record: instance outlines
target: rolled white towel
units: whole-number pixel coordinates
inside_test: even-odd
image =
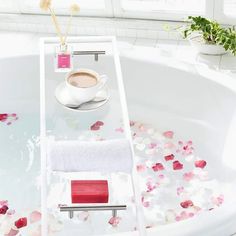
[[[116,172],[126,172],[130,173],[132,169],[133,164],[132,157],[132,153],[129,140],[123,139],[113,139],[115,140],[99,141],[67,141],[50,141],[48,145],[48,157],[49,165],[52,171],[75,172],[90,171],[107,172],[105,173]]]

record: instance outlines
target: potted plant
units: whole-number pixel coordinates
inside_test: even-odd
[[[223,28],[220,24],[215,21],[210,20],[200,16],[194,17],[189,15],[188,19],[190,23],[184,30],[184,37],[190,40],[191,45],[195,47],[199,52],[203,54],[216,55],[221,55],[226,53],[227,51],[233,53],[231,54],[236,55],[236,32],[234,28]]]

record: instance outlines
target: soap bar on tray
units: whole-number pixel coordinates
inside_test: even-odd
[[[72,203],[108,203],[109,193],[108,188],[108,184],[107,180],[72,180],[71,183],[71,193]]]

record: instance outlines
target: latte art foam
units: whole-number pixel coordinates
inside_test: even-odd
[[[73,74],[69,77],[68,82],[72,85],[79,88],[87,88],[95,86],[97,83],[97,78],[93,75],[89,73],[83,72],[78,72]]]

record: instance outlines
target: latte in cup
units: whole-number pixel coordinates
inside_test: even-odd
[[[78,72],[73,74],[68,78],[68,82],[72,85],[79,88],[87,88],[95,86],[97,83],[97,77],[90,73],[84,72]]]
[[[95,98],[96,94],[104,87],[107,81],[107,76],[103,75],[100,75],[96,72],[92,70],[88,69],[79,69],[77,70],[71,71],[71,72],[67,74],[66,79],[65,77],[66,86],[70,95],[74,100],[74,101],[80,104],[84,102],[89,101]]]

